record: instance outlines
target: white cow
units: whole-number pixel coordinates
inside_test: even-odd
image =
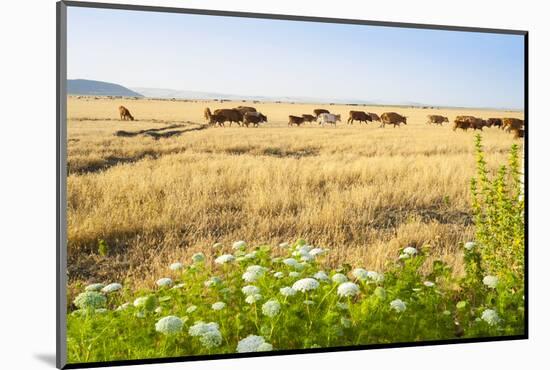
[[[317,120],[318,120],[319,124],[321,124],[324,126],[325,123],[335,124],[334,125],[336,128],[336,122],[339,121],[341,122],[341,115],[339,114],[323,113],[321,114],[320,114]]]

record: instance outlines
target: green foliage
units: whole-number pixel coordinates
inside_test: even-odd
[[[103,257],[108,255],[109,251],[109,247],[105,241],[106,240],[100,239],[98,241],[98,253]]]
[[[325,268],[325,254],[309,259],[308,254],[312,247],[300,240],[285,251],[262,246],[235,252],[236,260],[225,264],[211,264],[207,261],[191,264],[183,270],[167,272],[173,280],[172,286],[137,292],[122,290],[107,295],[107,310],[74,310],[68,316],[68,350],[70,362],[99,361],[236,352],[238,342],[250,335],[261,335],[275,350],[421,341],[458,338],[521,334],[523,330],[519,291],[511,289],[518,281],[500,281],[495,290],[484,286],[479,268],[480,253],[476,250],[466,251],[465,260],[472,264],[465,277],[458,279],[451,274],[449,266],[441,261],[435,261],[428,273],[423,273],[429,247],[406,258],[396,258],[384,275],[369,272],[371,277],[362,276],[350,267],[331,270]],[[200,321],[217,325],[222,338],[220,346],[206,347],[201,338],[191,335],[190,328]],[[291,287],[298,280],[315,276],[320,271],[325,271],[329,279],[317,276],[319,287],[285,297],[280,288]],[[173,336],[155,331],[155,324],[165,316],[176,316],[182,320],[183,329]],[[358,290],[350,296],[340,294],[340,284],[330,279],[338,271],[343,271]],[[258,287],[261,295],[256,302],[248,301],[242,287],[252,285]],[[496,326],[480,319],[487,308],[496,310],[500,321]],[[243,280],[243,276],[252,266],[261,266],[265,268],[252,282]],[[263,304],[275,299],[281,308],[272,317],[265,314]],[[287,258],[309,260],[295,264],[284,263]],[[212,305],[217,302],[224,302],[226,306],[216,311]],[[396,310],[397,301],[403,302],[404,310]]]
[[[500,271],[510,271],[519,276],[523,276],[524,266],[524,204],[522,175],[520,171],[520,162],[517,144],[511,147],[508,166],[501,165],[496,174],[490,174],[482,147],[481,136],[477,135],[475,141],[477,168],[477,176],[471,180],[471,187],[473,202],[473,213],[476,226],[476,239],[482,246],[481,251],[484,269],[488,272],[494,274]]]

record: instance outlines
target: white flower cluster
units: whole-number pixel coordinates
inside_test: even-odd
[[[271,344],[267,343],[263,337],[254,335],[250,335],[245,338],[239,341],[237,347],[237,352],[240,353],[258,352],[267,351],[271,351],[273,348]]]
[[[183,321],[179,317],[173,316],[166,316],[157,321],[155,325],[156,332],[157,331],[167,335],[172,335],[181,332],[183,325]]]
[[[220,302],[216,302],[211,306],[213,310],[218,311],[223,310],[226,306],[227,305],[223,302],[219,301]]]
[[[396,299],[390,302],[390,307],[396,311],[396,312],[400,313],[406,310],[406,303],[404,302],[400,299]]]
[[[476,243],[474,242],[467,242],[464,244],[464,248],[469,251],[473,250],[476,246]]]
[[[315,257],[322,255],[325,253],[325,250],[321,248],[316,247],[316,248],[311,249],[309,252],[309,254]]]
[[[134,307],[139,307],[144,306],[148,298],[149,297],[139,297],[135,299],[133,303]]]
[[[284,287],[280,289],[280,293],[285,297],[294,296],[297,292],[296,290],[290,287]]]
[[[197,306],[193,305],[191,305],[186,309],[186,313],[190,314],[197,310]]]
[[[337,273],[332,276],[332,281],[338,284],[344,283],[344,282],[348,281],[348,279],[345,274],[339,273]]]
[[[495,289],[498,283],[498,277],[490,275],[483,277],[483,282],[486,286],[490,288]]]
[[[220,256],[215,259],[215,263],[221,265],[235,261],[235,257],[233,255],[229,254],[225,254]]]
[[[222,342],[222,338],[221,333],[219,330],[219,324],[212,322],[206,323],[199,321],[189,328],[189,335],[194,337],[198,337],[202,345],[207,348],[212,348],[220,346]]]
[[[233,243],[232,248],[235,250],[241,250],[245,248],[246,246],[246,242],[241,240],[242,241],[237,241]]]
[[[124,303],[116,308],[116,311],[122,311],[127,309],[131,307],[132,305],[131,303],[127,302],[125,303]]]
[[[122,285],[118,283],[111,283],[101,289],[102,292],[105,293],[111,293],[119,290],[122,289]]]
[[[183,269],[184,267],[184,265],[180,262],[177,262],[173,263],[169,266],[170,270],[174,271],[178,271]]]
[[[253,285],[246,285],[248,286],[244,286],[241,290],[243,293],[244,294],[248,296],[249,295],[258,294],[260,293],[260,289],[257,287]]]
[[[481,316],[481,319],[488,323],[488,324],[492,326],[497,325],[500,321],[501,320],[496,311],[495,311],[491,309],[487,309],[485,310],[484,310]]]
[[[328,275],[323,271],[318,271],[313,277],[318,280],[321,281],[330,281],[330,279]]]
[[[246,272],[242,275],[242,279],[246,282],[250,283],[255,282],[261,277],[264,275],[267,270],[266,268],[258,265],[252,265],[247,268]]]
[[[287,248],[289,247],[289,243],[287,242],[283,242],[279,244],[279,247],[282,248]]]
[[[368,278],[373,281],[378,283],[383,281],[384,279],[384,275],[375,271],[368,271]]]
[[[436,284],[430,281],[425,281],[423,282],[424,286],[428,287],[432,287]]]
[[[292,287],[293,289],[304,293],[310,291],[317,289],[319,286],[319,282],[316,280],[312,278],[305,278],[295,282]]]
[[[418,252],[416,248],[409,246],[403,249],[403,253],[407,254],[411,256],[416,255]]]
[[[201,252],[197,253],[195,253],[192,257],[193,264],[194,263],[199,263],[204,262],[205,258],[205,255]]]
[[[357,268],[352,271],[352,274],[355,278],[359,280],[364,281],[368,279],[368,271],[365,269],[361,268]]]
[[[359,287],[358,285],[352,282],[344,282],[338,286],[337,293],[340,297],[351,297],[355,296],[360,293]]]
[[[253,304],[261,300],[262,299],[262,295],[260,294],[251,294],[253,295],[249,295],[245,298],[245,302],[249,304]]]
[[[295,268],[301,265],[293,258],[287,258],[283,260],[283,263],[288,266]]]
[[[173,283],[172,279],[170,278],[162,278],[158,280],[157,279],[156,284],[160,287],[168,287],[172,285]]]
[[[399,256],[399,259],[407,259],[411,257],[412,257],[418,253],[418,251],[416,248],[409,246],[403,249],[403,253]]]
[[[84,290],[87,291],[100,291],[106,285],[99,283],[93,283],[95,284],[91,284],[87,286],[86,286]]]
[[[280,311],[281,307],[280,303],[275,299],[273,299],[266,302],[262,305],[262,313],[267,316],[272,318],[273,317],[277,315]]]
[[[106,304],[107,299],[104,295],[95,291],[88,291],[81,293],[75,298],[73,302],[78,308],[83,309],[96,309],[102,307]]]
[[[222,282],[222,279],[216,276],[214,276],[205,281],[204,283],[205,287],[219,286]]]
[[[282,272],[275,272],[273,275],[275,278],[280,279],[284,277],[284,273]]]

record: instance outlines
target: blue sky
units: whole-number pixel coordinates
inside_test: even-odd
[[[414,102],[433,105],[510,108],[521,109],[524,104],[524,51],[523,36],[464,32],[272,20],[68,7],[68,78],[84,78],[118,83],[128,87],[150,87],[247,95],[307,97],[325,99],[353,99],[396,104]]]

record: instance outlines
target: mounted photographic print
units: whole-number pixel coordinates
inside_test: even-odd
[[[527,338],[526,242],[527,32],[324,18],[61,1],[58,6],[58,366],[66,368],[290,354]]]

